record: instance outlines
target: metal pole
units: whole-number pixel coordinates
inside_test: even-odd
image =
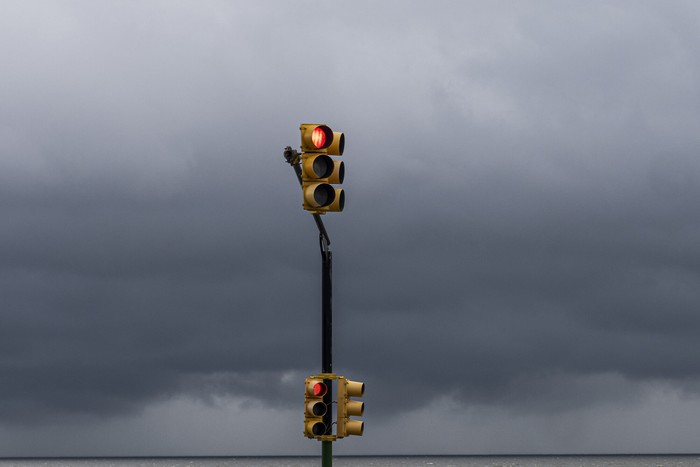
[[[322,366],[321,371],[324,373],[333,373],[332,362],[332,254],[322,234],[320,240],[321,245],[322,267],[322,325]]]
[[[333,443],[329,441],[322,441],[322,467],[332,467],[332,451]]]
[[[321,310],[322,334],[321,338],[322,344],[322,354],[321,369],[322,373],[333,373],[332,364],[332,253],[329,248],[327,239],[322,232],[320,235],[320,241],[322,261],[322,305]],[[327,428],[328,434],[332,434],[332,406],[333,396],[331,390],[324,397],[324,402],[328,408],[324,419],[324,423]],[[328,441],[322,441],[322,467],[332,467],[332,442]],[[327,387],[331,388],[333,382],[330,380],[326,380]]]

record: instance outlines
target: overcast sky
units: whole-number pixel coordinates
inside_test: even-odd
[[[334,370],[366,384],[365,436],[335,443],[338,454],[467,453],[694,452],[700,425],[700,4],[695,1],[67,1],[17,1],[0,5],[0,456],[51,455],[202,455],[319,454],[320,444],[302,437],[303,379],[320,371],[320,257],[314,220],[302,209],[299,185],[281,153],[286,145],[299,147],[299,123],[326,123],[346,135],[346,211],[324,217],[334,255]]]

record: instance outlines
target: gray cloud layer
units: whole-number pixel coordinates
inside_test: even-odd
[[[346,133],[347,211],[326,219],[335,255],[335,359],[337,372],[368,381],[376,413],[450,396],[463,405],[492,404],[515,410],[555,411],[627,397],[613,385],[616,380],[665,381],[696,394],[700,291],[698,117],[700,110],[697,4],[680,2],[578,2],[406,3],[171,3],[9,2],[0,22],[0,55],[4,63],[0,89],[0,292],[3,299],[0,330],[0,416],[5,424],[34,422],[72,414],[114,415],[130,412],[177,394],[232,394],[287,408],[299,405],[297,383],[281,377],[288,371],[309,374],[318,370],[319,258],[313,221],[302,209],[297,183],[281,157],[284,145],[298,145],[297,125],[303,121],[327,122]]]

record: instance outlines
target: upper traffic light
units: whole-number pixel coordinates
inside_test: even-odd
[[[331,155],[338,156],[342,155],[344,150],[344,134],[340,132],[334,132],[325,124],[300,124],[301,138],[301,151],[303,203],[304,209],[315,214],[323,214],[327,212],[339,212],[344,209],[345,199],[344,190],[335,188],[330,184],[342,184],[344,179],[344,162],[331,159]]]
[[[324,401],[324,397],[328,392],[328,386],[323,380],[317,377],[310,377],[305,379],[305,407],[304,430],[304,435],[309,438],[317,438],[327,434],[327,429],[323,419],[327,411],[327,406]]]
[[[364,422],[357,420],[350,419],[350,416],[363,416],[364,406],[363,402],[350,399],[352,397],[363,397],[365,386],[362,382],[351,381],[343,377],[339,377],[338,380],[337,423],[337,437],[340,438],[351,435],[362,436],[364,429]]]

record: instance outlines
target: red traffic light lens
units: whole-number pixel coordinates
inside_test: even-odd
[[[329,126],[322,124],[300,124],[301,138],[301,143],[302,152],[322,152],[332,146],[336,139],[335,134]],[[338,149],[334,147],[332,154],[337,154]],[[339,135],[343,133],[338,133]]]
[[[316,127],[312,133],[312,142],[315,147],[319,149],[324,148],[326,145],[327,138],[326,133],[321,127]]]
[[[318,382],[313,385],[313,392],[314,396],[321,396],[325,395],[327,391],[327,387],[325,383],[321,382]]]

